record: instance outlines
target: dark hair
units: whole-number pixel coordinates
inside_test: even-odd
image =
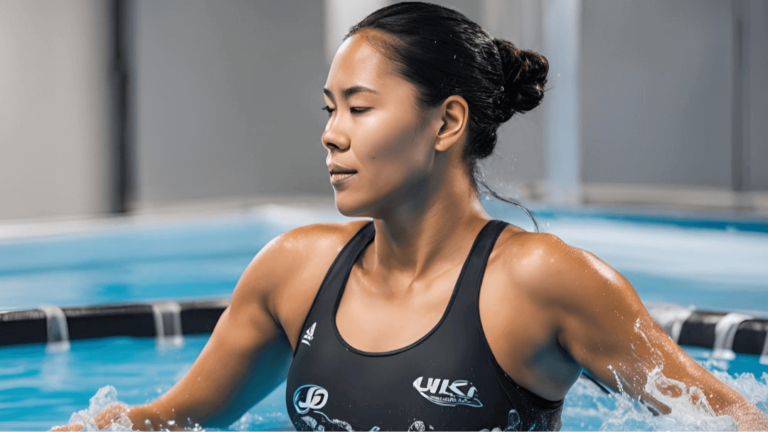
[[[464,98],[469,106],[468,141],[463,154],[472,181],[483,186],[494,197],[521,207],[531,216],[538,232],[538,227],[530,212],[516,201],[501,197],[490,189],[480,177],[477,165],[478,160],[488,157],[496,146],[498,127],[517,113],[522,113],[537,107],[542,101],[549,67],[547,59],[538,53],[519,49],[509,41],[492,38],[483,28],[457,11],[434,4],[415,2],[404,2],[385,7],[374,12],[351,28],[345,39],[365,29],[377,30],[384,35],[365,34],[369,41],[398,66],[400,75],[419,89],[419,105],[425,108],[438,106],[449,96],[458,95]]]

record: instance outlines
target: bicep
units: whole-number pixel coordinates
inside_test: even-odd
[[[286,376],[292,353],[290,345],[281,327],[269,310],[269,294],[280,282],[280,276],[273,275],[275,267],[280,265],[273,257],[257,255],[238,283],[229,306],[221,316],[209,340],[193,365],[181,380],[154,404],[163,412],[173,412],[173,417],[178,421],[190,418],[196,423],[209,426],[227,426],[275,388]]]
[[[693,386],[701,390],[716,413],[722,412],[728,405],[743,402],[743,397],[709,373],[676,344],[651,317],[628,281],[617,272],[589,253],[581,252],[583,261],[565,296],[559,342],[578,363],[595,377],[616,391],[623,391],[636,398],[650,402],[658,410],[665,413],[668,409],[659,399],[681,396],[664,379],[670,379],[684,384],[687,391],[694,391]],[[649,384],[650,376],[659,376]]]
[[[189,371],[166,395],[161,403],[177,407],[177,418],[193,417],[197,423],[212,426],[227,426],[244,414],[248,409],[272,391],[285,377],[291,356],[291,348],[285,336],[273,330],[269,324],[254,331],[245,331],[241,321],[234,317],[231,310],[227,310],[222,316],[209,341]]]

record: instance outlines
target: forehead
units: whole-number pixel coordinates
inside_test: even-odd
[[[389,86],[413,86],[401,77],[397,71],[396,64],[382,54],[369,40],[370,35],[366,35],[365,32],[359,32],[346,40],[339,48],[331,65],[325,87],[334,93],[340,92],[349,87],[360,85],[376,89],[381,92],[385,89],[389,91],[394,89]]]

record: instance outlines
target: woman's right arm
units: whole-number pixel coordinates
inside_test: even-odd
[[[249,265],[236,286],[229,307],[224,311],[204,349],[185,376],[160,398],[148,404],[131,408],[111,406],[96,415],[94,419],[100,428],[107,427],[123,413],[131,420],[135,429],[169,429],[193,427],[197,424],[206,427],[225,427],[235,421],[285,379],[292,355],[291,347],[281,325],[275,317],[273,303],[276,292],[298,273],[291,268],[297,266],[296,257],[291,250],[296,246],[289,233],[272,241],[260,251]]]
[[[291,359],[291,347],[285,334],[268,309],[269,278],[257,277],[267,272],[262,257],[257,257],[249,267],[235,290],[230,304],[220,318],[207,344],[186,375],[166,393],[154,402],[131,410],[128,415],[135,428],[167,428],[171,419],[180,427],[192,427],[196,424],[208,427],[225,427],[237,420],[250,408],[268,394],[285,379]]]

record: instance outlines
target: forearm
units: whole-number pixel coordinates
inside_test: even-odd
[[[764,431],[768,430],[768,415],[760,410],[754,405],[745,400],[745,401],[733,404],[719,410],[718,414],[731,416],[736,421],[739,431],[753,431],[760,430]]]

